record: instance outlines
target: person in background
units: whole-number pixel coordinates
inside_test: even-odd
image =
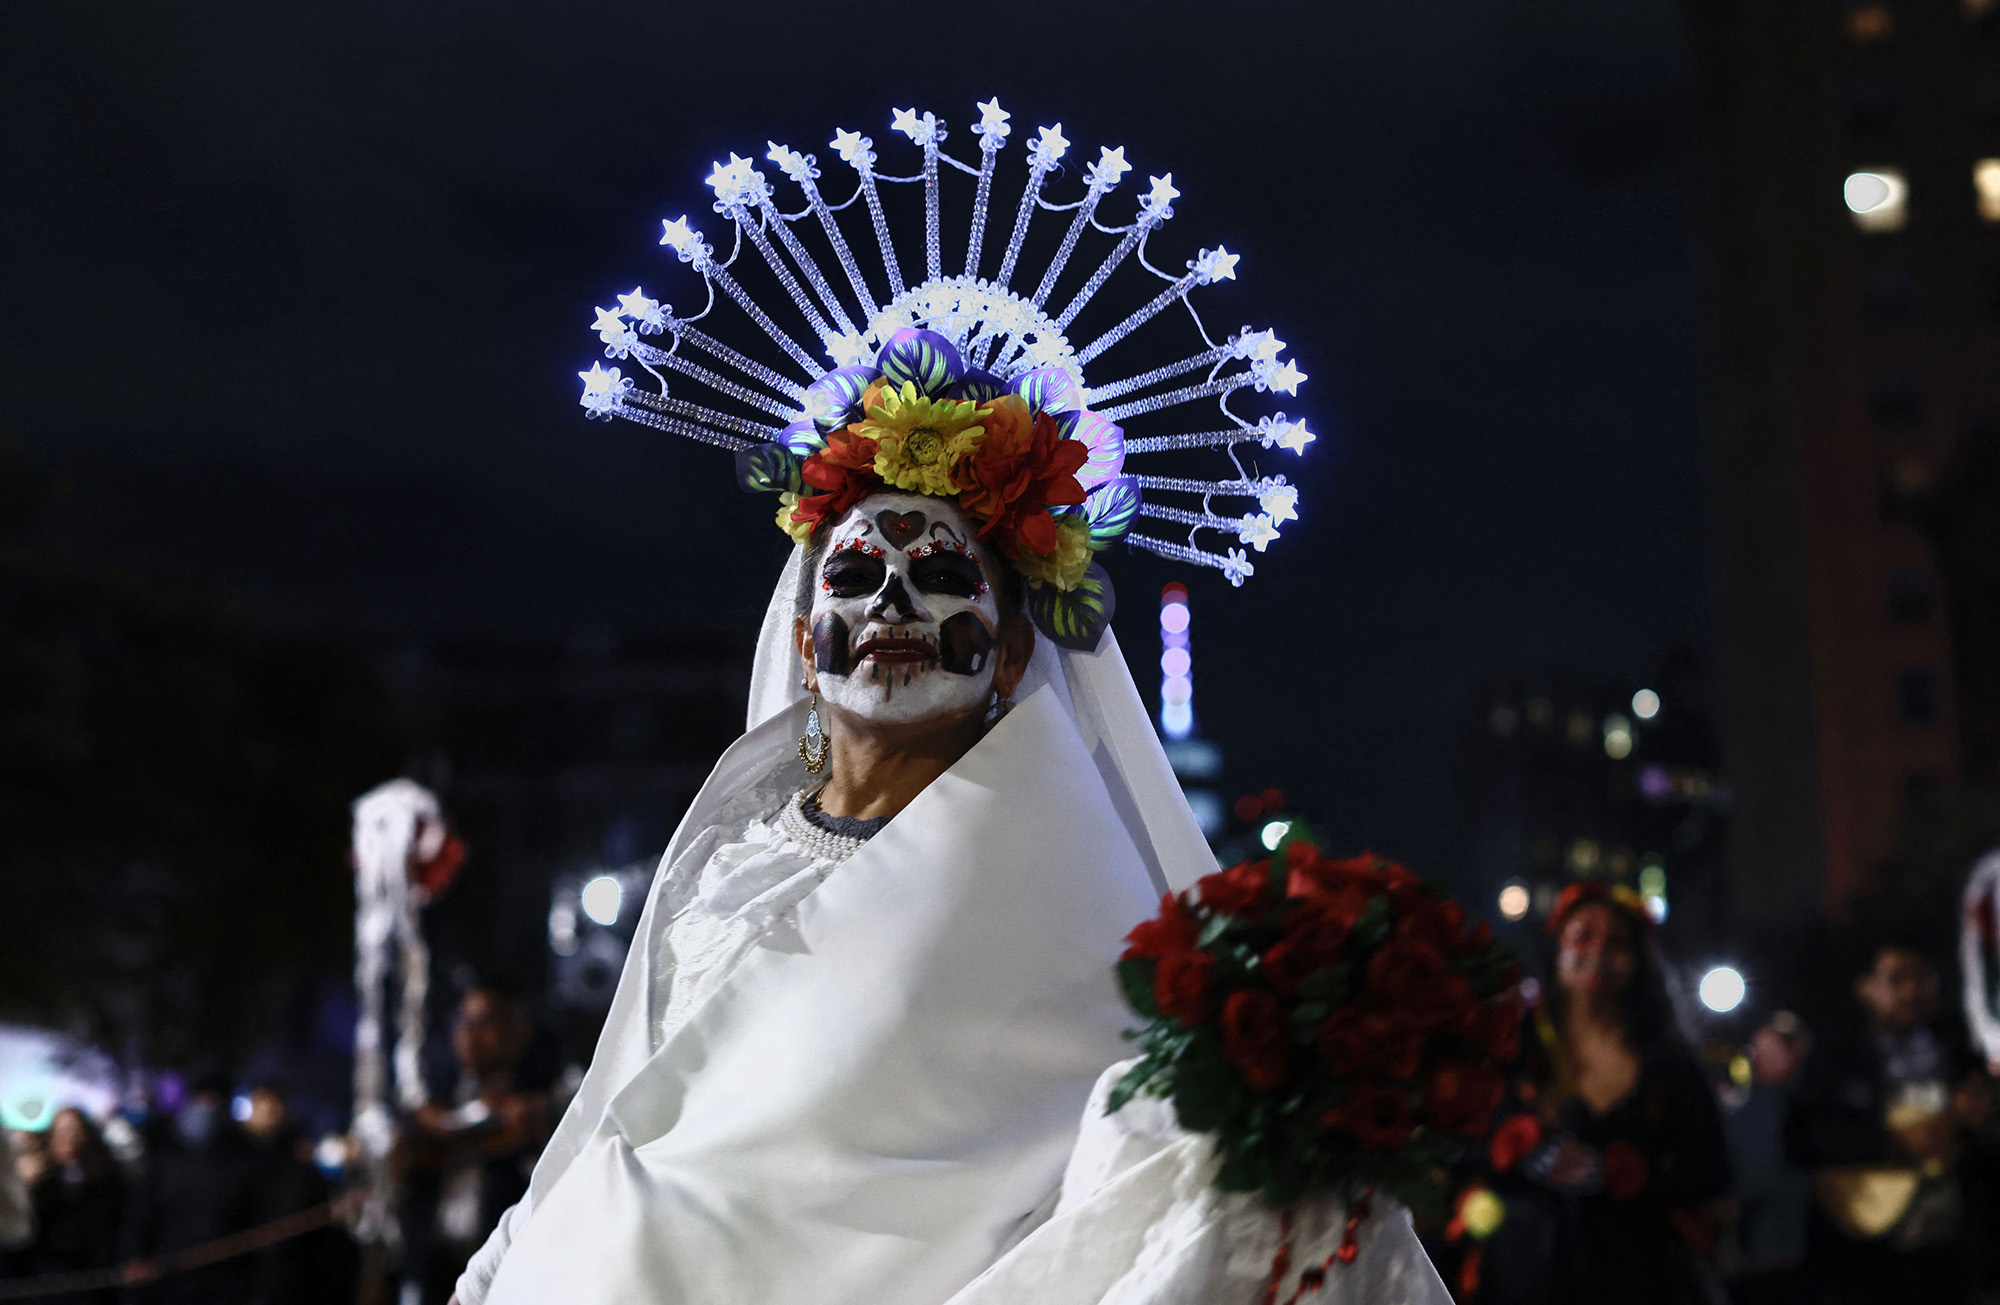
[[[96,1126],[78,1108],[65,1107],[55,1112],[46,1145],[47,1162],[30,1190],[37,1230],[35,1240],[21,1259],[23,1277],[104,1268],[117,1262],[127,1194],[127,1181],[107,1149]],[[108,1292],[76,1297],[79,1302],[112,1299]]]
[[[34,1216],[22,1165],[17,1161],[11,1130],[0,1129],[0,1280],[18,1274],[16,1253],[33,1241],[35,1229]]]
[[[1460,1274],[1460,1293],[1486,1305],[1692,1305],[1719,1299],[1720,1284],[1708,1262],[1713,1240],[1709,1212],[1729,1186],[1729,1169],[1714,1090],[1678,1030],[1663,967],[1651,940],[1651,923],[1635,895],[1594,885],[1575,885],[1565,892],[1548,921],[1557,947],[1553,978],[1530,1016],[1519,1078],[1489,1142],[1489,1182],[1505,1212],[1483,1246],[1469,1255],[1476,1271]]]
[[[193,1079],[192,1091],[151,1153],[127,1223],[127,1243],[133,1253],[149,1261],[258,1225],[266,1217],[259,1152],[230,1115],[230,1081],[212,1073]],[[139,1299],[150,1305],[244,1305],[255,1290],[257,1264],[255,1256],[241,1256],[146,1283],[149,1274],[142,1270],[137,1279],[145,1285]]]
[[[311,1142],[294,1118],[284,1092],[274,1084],[261,1084],[249,1092],[243,1129],[258,1157],[260,1202],[266,1218],[276,1218],[310,1209],[331,1200],[330,1186],[311,1158]],[[359,1268],[358,1247],[337,1223],[295,1236],[258,1253],[250,1299],[253,1305],[350,1305],[355,1298]]]
[[[1905,1299],[1946,1304],[1970,1299],[1977,1248],[1961,1170],[1967,1147],[1987,1125],[1987,1103],[1978,1069],[1960,1042],[1932,1025],[1937,976],[1927,957],[1912,943],[1896,940],[1872,946],[1852,988],[1862,1017],[1856,1034],[1827,1044],[1807,1065],[1787,1130],[1787,1147],[1793,1161],[1811,1171],[1813,1196],[1808,1233],[1808,1271],[1814,1300],[1827,1305]]]
[[[519,1072],[532,1030],[528,1019],[515,1003],[494,987],[480,986],[467,991],[457,1011],[451,1038],[457,1077],[447,1106],[431,1102],[414,1113],[405,1142],[405,1167],[403,1302],[441,1305],[450,1298],[457,1278],[504,1211],[522,1197],[551,1123],[547,1094],[524,1089]]]
[[[1808,1176],[1786,1158],[1784,1140],[1786,1122],[1802,1066],[1810,1052],[1811,1036],[1795,1014],[1781,1010],[1754,1033],[1748,1045],[1749,1083],[1741,1092],[1725,1092],[1725,1128],[1735,1180],[1735,1276],[1729,1287],[1734,1305],[1787,1305],[1802,1298],[1809,1191]]]

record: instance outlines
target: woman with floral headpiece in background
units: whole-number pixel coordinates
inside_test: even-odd
[[[1708,1263],[1708,1205],[1724,1194],[1730,1177],[1714,1090],[1677,1027],[1672,1002],[1644,906],[1628,891],[1575,884],[1563,894],[1547,923],[1555,945],[1553,975],[1526,1019],[1520,1075],[1489,1141],[1486,1173],[1461,1198],[1447,1234],[1464,1249],[1457,1284],[1460,1297],[1487,1305],[1687,1305],[1724,1299]]]

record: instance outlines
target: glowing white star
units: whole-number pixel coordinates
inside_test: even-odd
[[[1247,554],[1241,548],[1231,548],[1227,550],[1222,570],[1226,578],[1233,587],[1240,587],[1244,580],[1255,573],[1255,566],[1248,561]]]
[[[1266,551],[1268,544],[1279,538],[1279,533],[1269,515],[1259,513],[1243,516],[1239,530],[1239,542],[1252,546],[1260,553]]]
[[[602,342],[613,349],[623,350],[636,340],[636,335],[624,320],[621,312],[598,307],[593,328],[598,334]]]
[[[707,182],[725,204],[756,203],[761,197],[761,179],[755,171],[751,160],[738,155],[731,151],[729,164],[715,164]]]
[[[1204,284],[1219,280],[1235,280],[1235,266],[1241,256],[1229,253],[1223,246],[1212,250],[1201,250],[1196,260],[1191,261],[1188,266]]]
[[[856,132],[837,129],[831,145],[845,162],[859,169],[871,167],[875,157],[872,150],[872,140]]]
[[[660,302],[644,295],[641,287],[635,286],[632,292],[618,296],[622,312],[633,320],[635,324],[641,331],[657,332],[665,328],[665,314]]]
[[[1275,525],[1297,519],[1296,505],[1298,500],[1298,489],[1286,483],[1281,475],[1275,478],[1271,485],[1258,495],[1260,508],[1269,515]]]
[[[696,261],[705,251],[701,234],[688,226],[687,218],[683,216],[671,221],[663,220],[663,235],[659,243],[673,247],[684,262]]]
[[[801,182],[819,174],[811,158],[778,143],[767,141],[768,149],[767,157],[791,178]]]
[[[1151,189],[1143,202],[1143,207],[1152,213],[1163,215],[1174,199],[1179,197],[1181,193],[1172,184],[1172,175],[1171,171],[1163,176],[1150,177]]]
[[[928,145],[936,138],[938,125],[934,115],[926,112],[919,116],[916,109],[893,110],[892,129],[902,133],[918,145]]]
[[[592,416],[607,417],[625,391],[631,388],[632,383],[622,378],[619,368],[604,369],[601,364],[594,364],[589,371],[576,374],[585,383],[580,403]]]
[[[1295,395],[1298,387],[1307,379],[1307,375],[1298,369],[1294,362],[1286,360],[1269,371],[1264,378],[1264,387],[1273,392]]]
[[[1011,132],[1009,121],[1011,115],[1000,108],[996,96],[992,101],[978,103],[982,122],[973,130],[987,139],[995,149]]]
[[[1063,136],[1062,126],[1059,121],[1051,127],[1045,126],[1039,129],[1040,134],[1031,146],[1035,162],[1045,167],[1051,166],[1062,158],[1069,146],[1069,141]]]
[[[1116,148],[1101,147],[1099,160],[1086,170],[1087,179],[1094,189],[1108,190],[1116,186],[1131,168],[1124,158],[1123,146]]]
[[[1276,445],[1296,454],[1302,454],[1306,446],[1317,438],[1307,429],[1304,422],[1288,420],[1280,413],[1274,418],[1266,418],[1262,439],[1265,447]]]

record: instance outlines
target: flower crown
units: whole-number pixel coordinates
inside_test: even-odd
[[[1240,392],[1294,395],[1304,378],[1272,331],[1245,328],[1216,340],[1190,302],[1191,291],[1234,278],[1239,255],[1204,247],[1176,274],[1148,261],[1147,243],[1174,214],[1172,173],[1154,177],[1130,224],[1107,225],[1099,209],[1131,169],[1122,147],[1101,149],[1080,200],[1055,205],[1042,192],[1070,148],[1059,124],[1042,128],[1027,150],[1028,174],[996,272],[982,277],[997,160],[1013,129],[996,100],[981,104],[976,166],[941,151],[947,126],[932,113],[897,109],[892,128],[922,150],[922,170],[906,177],[877,174],[873,139],[844,129],[830,143],[858,180],[853,196],[829,204],[815,157],[772,142],[766,155],[798,189],[805,207],[784,212],[763,172],[735,153],[709,175],[715,210],[735,224],[735,246],[725,258],[684,217],[665,222],[661,242],[704,278],[708,304],[685,318],[636,287],[592,323],[609,358],[634,361],[658,382],[657,393],[598,363],[582,374],[582,405],[592,417],[620,417],[735,451],[742,487],[779,494],[778,525],[800,543],[865,495],[887,488],[954,499],[1026,581],[1029,615],[1060,646],[1093,649],[1113,611],[1112,584],[1096,556],[1118,543],[1219,570],[1236,586],[1255,571],[1247,550],[1262,553],[1296,512],[1297,488],[1242,465],[1243,445],[1301,453],[1315,435],[1281,411],[1247,419],[1229,406]],[[1200,343],[1192,354],[1087,383],[1084,371],[1174,306],[1185,307]],[[907,285],[878,183],[922,184],[924,279]],[[940,190],[946,169],[971,177],[974,193],[962,275],[944,272]],[[1128,456],[1219,447],[1236,472],[1225,480],[1126,473]],[[1039,211],[1069,216],[1057,250],[1032,293],[1012,289],[1030,226]],[[1197,429],[1128,436],[1125,423],[1212,399],[1222,420]],[[1116,242],[1058,310],[1053,295],[1093,231]],[[864,270],[840,214],[865,211],[881,271]],[[729,330],[760,332],[778,352],[762,362],[730,343]],[[1186,543],[1135,532],[1140,516],[1187,527]],[[719,294],[740,308],[747,323],[709,327]],[[1158,281],[1137,295],[1113,273],[1135,265]],[[667,375],[701,386],[704,403],[671,392]],[[1219,533],[1234,543],[1219,553],[1198,545],[1199,532]],[[1218,513],[1215,499],[1251,499],[1254,512]],[[1162,493],[1194,496],[1198,510],[1149,501]],[[760,299],[743,281],[753,275],[783,292]],[[1085,342],[1076,332],[1079,316],[1104,328]],[[821,345],[818,357],[794,336],[801,328]],[[777,302],[792,320],[780,323],[764,303]],[[769,276],[741,256],[754,248]],[[664,349],[639,337],[669,335]]]

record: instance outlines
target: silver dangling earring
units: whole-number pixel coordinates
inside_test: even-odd
[[[824,770],[830,753],[830,741],[822,728],[818,707],[819,702],[816,690],[812,695],[807,718],[806,733],[798,740],[797,751],[809,774],[817,775]]]
[[[1000,697],[996,690],[991,704],[985,714],[983,723],[985,728],[990,729],[1006,716],[1011,710],[1013,706],[1011,698]]]

